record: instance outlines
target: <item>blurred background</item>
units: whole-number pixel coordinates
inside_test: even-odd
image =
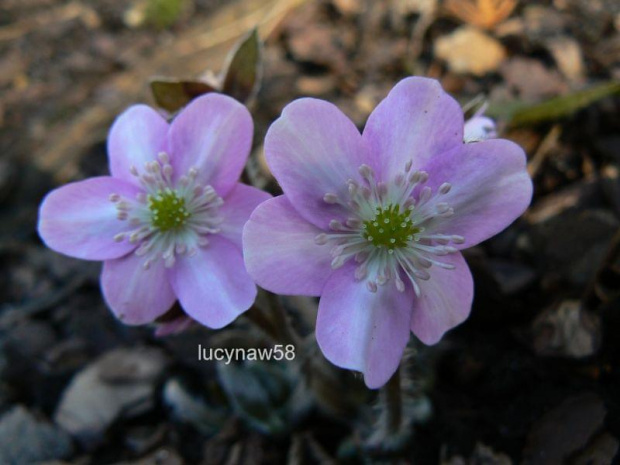
[[[0,463],[143,464],[309,464],[366,462],[458,465],[479,464],[612,464],[620,443],[620,97],[620,3],[615,0],[132,0],[1,0],[0,13]],[[176,336],[156,338],[152,329],[122,326],[106,308],[97,285],[100,265],[63,257],[43,247],[35,231],[38,204],[49,190],[65,182],[107,173],[105,137],[113,118],[133,102],[166,105],[150,90],[153,77],[178,89],[182,79],[214,83],[229,55],[255,26],[265,46],[249,69],[263,69],[258,93],[247,100],[257,124],[254,148],[244,176],[245,181],[275,193],[279,192],[265,165],[261,148],[265,131],[287,102],[302,95],[332,100],[362,128],[369,113],[399,79],[412,74],[434,77],[471,112],[486,100],[489,115],[497,119],[501,136],[518,142],[525,148],[536,194],[530,210],[505,232],[465,253],[475,279],[476,295],[471,318],[431,349],[412,342],[402,371],[405,382],[403,428],[398,438],[377,440],[382,420],[376,392],[368,391],[359,377],[328,365],[316,347],[312,333],[316,309],[315,299],[260,296],[256,306],[227,329],[216,332],[198,326]],[[296,342],[296,362],[225,364],[198,360],[198,347],[252,347],[292,341],[270,318],[275,306],[286,311],[302,338]],[[192,94],[182,84],[181,100]]]

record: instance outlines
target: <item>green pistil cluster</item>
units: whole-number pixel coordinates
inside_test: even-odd
[[[190,215],[185,206],[185,199],[179,197],[176,192],[168,188],[153,195],[148,195],[148,207],[152,214],[152,224],[161,231],[166,231],[179,228],[185,224]]]
[[[376,247],[385,247],[391,250],[398,248],[406,247],[409,241],[413,240],[415,235],[421,230],[412,225],[411,212],[408,210],[401,211],[400,206],[389,204],[388,206],[375,208],[377,212],[374,219],[364,222],[363,226],[364,230],[363,236]]]

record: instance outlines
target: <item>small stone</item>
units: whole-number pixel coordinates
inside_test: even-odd
[[[523,454],[523,463],[534,465],[548,465],[565,463],[584,447],[591,443],[591,439],[604,427],[604,421],[607,413],[605,403],[596,393],[585,393],[565,400],[559,405],[542,416],[539,420],[534,423],[528,436]]]
[[[15,406],[0,418],[0,462],[4,465],[18,465],[28,463],[38,463],[44,461],[59,460],[67,458],[73,453],[73,445],[70,437],[65,432],[46,421],[39,420],[23,406]]]
[[[489,269],[495,280],[498,284],[502,292],[507,295],[513,295],[523,290],[534,282],[537,276],[534,270],[524,265],[510,261],[495,259],[489,261]]]
[[[535,351],[539,354],[545,356],[565,356],[575,358],[581,358],[593,355],[599,346],[600,336],[600,323],[597,317],[584,311],[579,301],[568,300],[562,303],[556,308],[547,309],[534,321],[532,329],[533,337],[532,343]]]

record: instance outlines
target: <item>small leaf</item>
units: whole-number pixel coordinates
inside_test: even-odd
[[[218,90],[211,85],[201,81],[193,80],[179,80],[171,78],[155,78],[150,83],[152,93],[156,103],[160,107],[172,113],[177,111],[187,104],[193,99],[201,95]]]
[[[261,44],[257,29],[256,28],[244,37],[236,48],[230,52],[228,59],[228,64],[224,67],[222,91],[226,94],[231,96],[244,103],[254,98],[259,89],[260,83],[262,77]]]
[[[571,115],[579,110],[588,106],[606,97],[614,95],[620,94],[620,82],[616,81],[612,81],[593,87],[550,99],[541,103],[514,109],[511,116],[510,123],[511,127],[531,125],[557,120]]]

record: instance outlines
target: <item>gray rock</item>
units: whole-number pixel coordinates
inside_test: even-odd
[[[23,406],[15,406],[0,418],[0,463],[7,465],[21,465],[51,460],[57,460],[68,458],[73,452],[73,445],[69,435],[49,422],[38,419]]]
[[[152,348],[115,349],[101,357],[76,375],[64,393],[55,415],[55,421],[64,429],[86,446],[97,444],[109,426],[119,417],[131,417],[148,411],[154,404],[154,393],[156,383],[166,366],[168,361],[162,351]]]

